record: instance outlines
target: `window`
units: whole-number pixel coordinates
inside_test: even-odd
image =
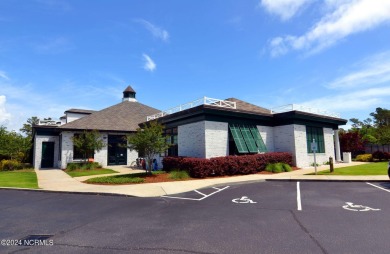
[[[307,145],[307,149],[308,153],[313,153],[311,149],[311,143],[312,143],[314,139],[317,145],[317,149],[316,153],[325,153],[324,137],[323,132],[323,128],[319,127],[306,126]]]
[[[175,128],[173,128],[165,129],[164,134],[167,143],[172,145],[167,149],[168,150],[164,153],[160,155],[162,156],[178,156],[178,131],[176,126]]]
[[[267,151],[266,147],[256,126],[246,125],[230,124],[229,127],[233,139],[238,153],[252,153],[265,152]],[[230,154],[236,153],[230,149]]]
[[[84,159],[84,155],[83,152],[73,145],[73,160]],[[91,150],[87,152],[86,158],[94,158],[94,150]],[[77,138],[81,136],[82,135],[84,134],[74,134],[74,137]]]

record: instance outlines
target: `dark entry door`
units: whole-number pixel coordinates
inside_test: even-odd
[[[126,141],[125,136],[119,135],[109,135],[108,138],[108,165],[126,165],[127,163],[127,150],[126,146],[127,142]]]
[[[41,168],[50,168],[54,167],[54,142],[43,142],[42,145],[42,155],[41,164]]]

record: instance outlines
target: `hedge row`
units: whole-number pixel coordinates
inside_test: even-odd
[[[381,161],[384,160],[390,160],[390,153],[388,152],[377,151],[373,153],[372,156],[373,158]]]
[[[282,162],[292,166],[292,154],[284,152],[276,153],[269,153],[252,155],[219,157],[208,159],[180,157],[165,157],[163,160],[163,167],[165,171],[178,170],[184,170],[189,172],[190,176],[196,178],[202,178],[210,176],[239,175],[237,174],[253,174],[265,170],[266,164]]]

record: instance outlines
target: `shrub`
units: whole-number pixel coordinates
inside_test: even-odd
[[[0,171],[11,171],[16,170],[23,169],[23,164],[16,160],[2,160],[0,163]]]
[[[190,178],[190,177],[187,171],[171,171],[169,174],[169,178],[175,180],[184,180]]]
[[[283,163],[283,166],[284,172],[291,172],[292,170],[291,166],[285,163]]]
[[[358,155],[356,158],[357,161],[366,162],[371,162],[373,161],[373,157],[372,154],[360,154],[362,155]]]
[[[92,163],[90,162],[86,162],[88,163],[84,163],[81,168],[83,170],[94,170],[96,166]]]
[[[292,157],[290,153],[266,153],[264,154],[238,156],[230,156],[207,159],[196,158],[174,157],[164,157],[163,162],[164,170],[168,172],[177,169],[187,171],[191,177],[198,178],[202,178],[210,176],[236,175],[241,174],[251,174],[265,170],[267,164],[281,162],[292,166]]]
[[[180,165],[184,157],[164,157],[163,161],[163,165],[164,171],[169,172],[173,170],[177,170],[178,166],[179,165]]]
[[[68,163],[66,169],[70,171],[77,170],[93,170],[99,168],[99,169],[103,167],[97,162],[89,162],[83,163],[71,162],[73,163]]]
[[[285,163],[271,163],[266,165],[266,171],[275,173],[288,172],[292,171],[291,166]]]
[[[67,167],[66,169],[70,171],[76,170],[80,168],[80,163],[69,163],[68,162]]]
[[[380,161],[385,160],[390,160],[390,153],[387,152],[377,151],[372,154],[373,159],[376,159]]]

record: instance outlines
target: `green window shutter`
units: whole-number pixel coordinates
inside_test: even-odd
[[[230,130],[236,145],[237,149],[239,153],[248,153],[248,149],[247,148],[243,137],[242,136],[239,126],[237,126],[233,124],[234,125],[229,125],[229,128]]]
[[[307,149],[308,153],[312,153],[311,148],[311,144],[313,140],[314,139],[317,144],[317,153],[325,153],[325,148],[324,139],[323,128],[319,127],[306,126],[307,145]]]
[[[257,153],[258,151],[258,149],[256,145],[255,140],[252,135],[249,127],[244,125],[245,126],[240,126],[240,128],[242,135],[244,138],[246,144],[250,153]]]
[[[250,127],[250,130],[253,136],[257,146],[259,152],[267,152],[267,149],[265,144],[257,128],[257,127],[253,126],[255,127]]]

